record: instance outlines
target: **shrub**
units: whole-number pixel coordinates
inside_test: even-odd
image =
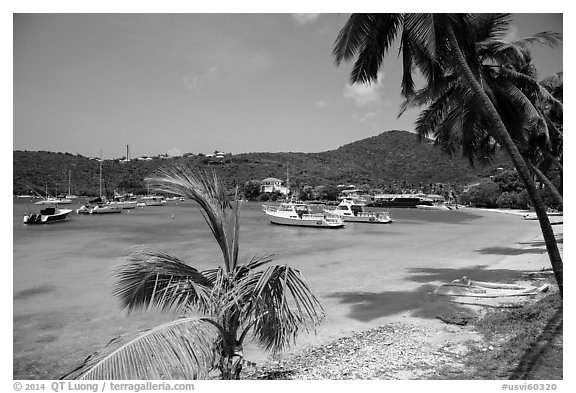
[[[483,207],[492,208],[497,207],[497,201],[501,193],[500,189],[497,184],[492,181],[488,181],[478,185],[474,187],[469,190],[471,204],[477,207]]]

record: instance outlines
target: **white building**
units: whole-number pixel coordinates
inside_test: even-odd
[[[267,178],[260,181],[260,192],[267,193],[271,193],[277,191],[285,195],[289,194],[289,189],[282,185],[282,180],[275,178]]]

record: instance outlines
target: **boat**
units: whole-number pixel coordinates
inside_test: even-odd
[[[47,197],[40,201],[34,203],[37,205],[46,205],[65,204],[71,204],[71,200],[67,198]]]
[[[452,207],[442,203],[435,203],[437,204],[427,205],[417,205],[416,208],[423,210],[445,211],[453,210],[452,209]]]
[[[514,284],[497,283],[472,280],[465,276],[461,278],[454,280],[450,283],[442,284],[434,290],[434,294],[443,296],[466,297],[489,298],[524,296],[536,295],[548,291],[550,284],[543,284],[539,286],[522,286]]]
[[[45,197],[33,190],[32,191],[36,193],[42,200],[34,203],[37,205],[48,205],[67,204],[71,204],[72,201],[70,199],[64,198],[53,197],[48,194],[48,190],[46,185],[46,192]]]
[[[274,206],[262,205],[263,211],[269,218],[271,223],[282,225],[310,227],[323,228],[343,228],[345,224],[341,217],[333,214],[323,213],[316,214],[312,213],[308,205],[303,203],[290,201],[282,203],[278,206]]]
[[[431,206],[433,203],[433,201],[429,199],[410,194],[384,194],[380,195],[376,195],[374,201],[365,206],[372,207],[385,207],[389,208],[393,207],[402,208],[415,208],[419,205],[426,205]]]
[[[90,200],[87,204],[83,205],[78,209],[76,211],[77,214],[104,214],[121,213],[123,209],[121,206],[112,204],[103,197],[96,197],[95,199]]]
[[[101,157],[99,168],[100,166],[99,181],[99,196],[91,200],[89,200],[87,205],[83,205],[78,209],[76,211],[77,214],[108,214],[121,213],[123,209],[117,205],[111,205],[105,196],[102,195],[102,159]]]
[[[149,195],[141,198],[140,197],[140,202],[145,204],[143,205],[147,206],[162,206],[166,203],[166,199],[162,196],[153,195]]]
[[[89,212],[91,214],[108,214],[121,213],[123,209],[120,207],[116,206],[112,206],[108,204],[103,204],[105,205],[97,205],[91,208]]]
[[[108,205],[112,207],[117,207],[123,209],[133,209],[137,207],[138,201],[132,194],[125,194],[123,195],[115,193],[112,201],[108,202]]]
[[[336,215],[340,217],[346,222],[371,223],[381,224],[392,223],[393,221],[388,212],[369,212],[365,210],[366,204],[358,200],[354,199],[344,198],[335,209],[324,209],[325,213]]]
[[[70,209],[61,209],[57,207],[48,207],[43,209],[38,213],[34,213],[26,214],[23,219],[23,224],[48,224],[65,221],[69,219],[69,214],[73,211]]]
[[[71,194],[71,171],[70,169],[68,180],[69,178],[68,185],[68,192],[65,196],[66,199],[76,199],[79,197],[76,195]]]

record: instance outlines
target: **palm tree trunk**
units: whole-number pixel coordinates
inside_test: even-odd
[[[450,30],[448,34],[449,42],[457,62],[463,71],[464,77],[472,90],[483,103],[483,108],[486,112],[488,119],[494,126],[493,131],[496,135],[498,140],[505,148],[508,153],[526,188],[533,205],[538,218],[549,257],[559,289],[561,296],[563,296],[563,264],[554,233],[546,212],[543,202],[532,178],[531,174],[518,149],[513,141],[493,104],[482,88],[480,84],[472,72],[466,61],[454,34],[454,32]]]
[[[538,178],[550,191],[556,202],[559,206],[561,211],[563,206],[563,198],[557,189],[554,185],[537,167],[537,166],[532,164],[528,161],[526,161],[532,171]]]

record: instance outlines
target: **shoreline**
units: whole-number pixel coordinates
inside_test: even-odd
[[[540,253],[539,247],[533,247],[540,229],[535,223],[508,216],[469,210],[459,213],[398,210],[403,219],[389,226],[350,226],[349,230],[335,233],[316,232],[313,241],[309,240],[308,232],[266,226],[258,208],[246,209],[242,249],[247,254],[262,251],[263,238],[267,248],[279,252],[278,263],[288,263],[302,271],[310,285],[322,301],[327,317],[318,328],[318,334],[301,334],[295,345],[281,356],[286,358],[355,334],[393,323],[408,323],[432,330],[444,324],[435,318],[437,312],[446,311],[448,306],[429,297],[434,286],[466,275],[473,279],[488,281],[500,274],[497,265],[508,259],[524,255],[533,259]],[[90,218],[80,217],[68,226],[55,227],[55,233],[37,239],[46,246],[46,263],[37,264],[29,248],[15,241],[15,257],[19,262],[15,274],[14,351],[13,365],[14,375],[35,379],[56,378],[68,371],[115,336],[154,326],[170,316],[144,313],[127,317],[118,307],[116,299],[109,295],[110,277],[107,269],[116,265],[126,246],[151,237],[147,232],[133,234],[122,231],[122,242],[110,243],[109,235],[100,230],[107,218],[90,221],[91,226],[81,231],[74,231]],[[200,256],[214,256],[213,242],[198,216],[198,225],[193,226],[193,233],[199,238],[194,247],[195,260],[187,257],[191,252],[186,233],[177,233],[183,225],[183,220],[166,220],[164,238],[152,237],[156,243],[193,262]],[[262,364],[276,359],[247,341],[244,350],[246,360]],[[50,240],[50,236],[62,236],[59,231],[76,239],[65,252]],[[106,241],[108,245],[106,256],[86,246],[86,242]],[[149,219],[141,211],[124,219],[137,222]],[[156,222],[173,211],[157,209],[152,217]],[[71,301],[63,300],[64,293],[80,294]],[[75,257],[79,251],[83,253],[82,263],[78,264]],[[527,254],[518,253],[518,247],[531,248]],[[23,232],[18,216],[17,230]],[[214,266],[207,263],[196,267],[201,268]],[[504,271],[507,279],[514,272]],[[91,335],[84,334],[86,328],[90,328]]]
[[[438,307],[438,315],[433,319],[413,315],[409,312],[391,317],[384,323],[377,327],[366,330],[355,331],[327,342],[278,355],[272,355],[264,362],[244,372],[244,378],[260,380],[265,379],[376,379],[389,380],[436,379],[438,368],[444,368],[457,376],[472,345],[485,352],[493,349],[467,321],[482,317],[488,310],[500,308],[504,309],[533,303],[547,294],[532,296],[509,298],[483,299],[479,302],[467,301],[457,307]],[[551,268],[547,254],[531,254],[507,255],[489,266],[488,270],[514,270],[525,273],[547,271]],[[538,282],[533,276],[523,275],[521,279],[501,281],[528,286]],[[542,242],[542,236],[539,231],[536,236],[530,236],[524,250],[531,250],[536,242]],[[558,240],[563,240],[563,225],[553,227]],[[519,213],[487,209],[478,209],[495,213],[523,215]],[[546,293],[559,291],[551,273],[552,289]],[[563,241],[557,243],[562,254]]]

